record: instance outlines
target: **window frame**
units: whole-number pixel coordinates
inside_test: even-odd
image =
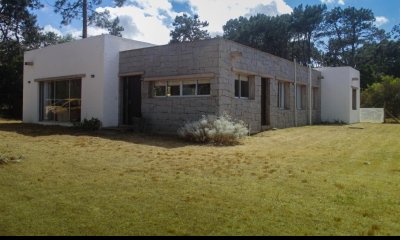
[[[237,73],[235,75],[234,93],[234,97],[238,99],[242,99],[249,100],[251,95],[250,92],[250,85],[251,79],[250,81],[250,76],[248,75]],[[242,81],[245,82],[247,82],[247,97],[243,96],[242,95]],[[238,86],[238,95],[236,95],[237,90],[236,87]],[[242,79],[242,77],[245,78],[247,79]],[[238,82],[238,85],[237,84]]]
[[[39,122],[58,123],[71,123],[80,122],[82,119],[82,78],[67,78],[65,79],[49,80],[43,81],[39,81]],[[47,107],[51,107],[55,110],[57,106],[62,107],[68,102],[68,121],[55,120],[59,118],[59,117],[57,112],[52,114],[54,114],[52,119],[46,119],[44,116]],[[67,84],[67,92],[63,93],[64,94],[69,95],[65,98],[61,99],[57,99],[57,84],[63,83]],[[77,121],[72,121],[72,107],[78,107],[76,106],[71,106],[72,101],[79,102],[79,115]],[[73,86],[73,82],[77,82],[79,86],[79,91],[80,95],[79,98],[72,98],[72,93],[71,89]],[[50,91],[45,89],[49,84],[52,89],[51,98],[45,96],[47,95],[44,93]],[[56,105],[56,102],[64,101],[67,100],[67,102],[60,105]],[[53,104],[47,105],[44,103],[50,100]]]
[[[155,95],[155,83],[160,81],[153,82],[152,86],[152,97],[155,98],[176,98],[195,97],[210,97],[211,95],[211,79],[201,79],[191,80],[187,79],[187,80],[173,80],[163,81],[161,82],[165,82],[165,95],[161,96],[159,96]],[[188,82],[192,81],[196,81],[195,94],[196,95],[184,95],[183,88],[184,85],[191,85],[189,84],[183,84],[186,82],[184,81]],[[180,94],[178,95],[174,95],[168,96],[168,86],[172,86],[168,84],[171,82],[179,82]],[[200,95],[198,91],[199,89],[199,82],[203,82],[202,85],[210,84],[209,90],[210,90],[209,94],[202,94]],[[204,83],[205,80],[209,83]],[[179,85],[171,85],[173,86],[177,86]]]
[[[306,89],[306,85],[302,84],[297,84],[296,89],[296,106],[297,104],[296,109],[301,111],[302,110],[306,110],[306,94],[307,96]]]
[[[356,88],[352,88],[352,109],[353,111],[357,111],[358,109],[358,99],[357,97],[358,93],[358,89]]]
[[[317,110],[317,100],[318,100],[317,98],[319,90],[319,88],[317,87],[313,87],[312,90],[312,110]]]

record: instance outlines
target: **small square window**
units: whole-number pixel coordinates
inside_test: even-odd
[[[210,95],[211,93],[211,85],[210,80],[199,80],[198,83],[197,91],[197,95],[204,96]]]
[[[181,82],[179,81],[168,81],[167,96],[180,96],[181,94]]]
[[[195,81],[183,81],[183,91],[182,89],[183,96],[195,96],[196,94],[196,87],[197,81],[193,80]]]
[[[155,82],[154,85],[154,96],[159,97],[165,97],[166,95],[166,82],[161,82],[161,81],[159,82]]]

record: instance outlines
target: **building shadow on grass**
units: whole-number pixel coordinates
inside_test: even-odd
[[[114,130],[86,131],[69,127],[55,126],[46,126],[35,124],[27,124],[16,121],[0,121],[0,131],[19,133],[25,136],[33,137],[52,136],[56,135],[75,136],[79,137],[83,136],[92,137],[96,137],[114,141],[121,141],[129,143],[159,147],[169,149],[179,148],[192,145],[192,144],[184,141],[176,136],[170,135],[165,135],[129,132],[122,132]]]

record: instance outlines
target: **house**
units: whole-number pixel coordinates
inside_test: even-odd
[[[105,35],[31,51],[25,53],[24,80],[24,103],[23,122],[50,124],[68,124],[72,122],[94,117],[100,119],[105,127],[115,127],[135,124],[137,119],[142,119],[156,132],[173,133],[186,122],[197,120],[203,115],[229,113],[233,118],[245,121],[254,133],[270,128],[284,128],[319,123],[321,119],[324,81],[331,80],[324,75],[326,71],[318,69],[313,69],[231,41],[222,39],[215,39],[159,46]],[[337,87],[334,91],[346,91]],[[349,76],[339,75],[344,78]]]

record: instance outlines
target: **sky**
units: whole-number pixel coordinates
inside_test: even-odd
[[[155,44],[167,44],[170,39],[170,32],[172,28],[172,23],[176,16],[188,13],[189,15],[198,14],[201,20],[209,22],[208,30],[212,36],[222,35],[222,26],[230,19],[237,18],[241,16],[249,16],[261,13],[273,16],[280,14],[291,13],[294,8],[301,4],[306,5],[325,3],[329,9],[339,6],[345,8],[350,6],[358,8],[365,8],[370,9],[374,12],[376,19],[376,25],[381,28],[390,31],[394,25],[400,24],[400,0],[127,0],[126,4],[120,8],[115,7],[112,0],[103,0],[103,3],[95,10],[100,12],[105,10],[109,10],[112,16],[120,18],[120,23],[124,28],[123,37]],[[54,0],[43,0],[45,7],[35,12],[38,18],[39,25],[44,28],[44,31],[52,31],[61,35],[72,34],[75,38],[79,38],[81,34],[81,22],[77,21],[73,21],[70,25],[66,26],[60,25],[61,17],[53,11]],[[88,30],[89,36],[93,36],[108,32],[105,30],[90,26]]]

